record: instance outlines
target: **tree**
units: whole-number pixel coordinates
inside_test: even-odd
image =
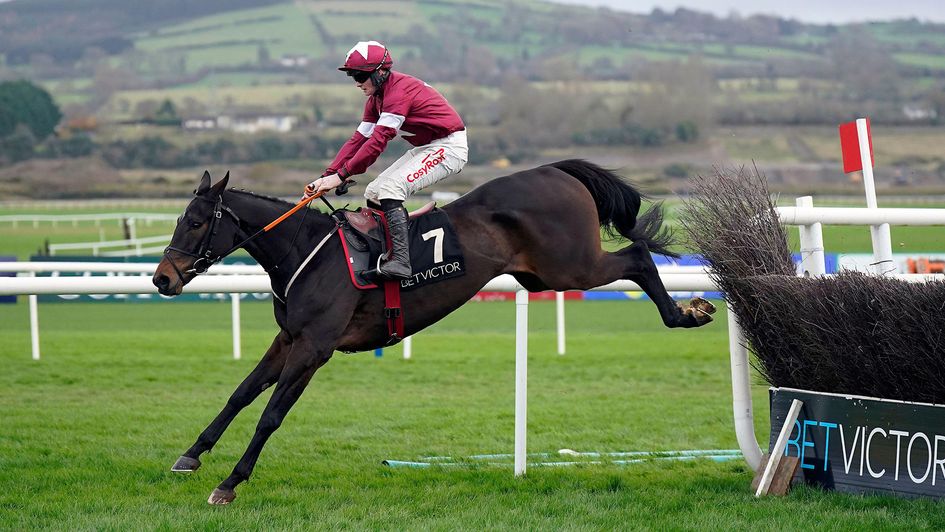
[[[700,57],[692,56],[682,63],[666,62],[648,64],[641,73],[641,78],[648,82],[648,89],[644,92],[637,92],[629,95],[629,102],[632,106],[632,112],[626,117],[629,121],[651,130],[660,130],[667,134],[675,135],[679,141],[691,142],[696,140],[699,131],[704,131],[713,121],[712,101],[717,85],[709,70]]]
[[[15,129],[14,133],[6,136],[0,137],[0,162],[14,163],[32,158],[34,154],[34,150],[36,142],[32,134],[27,126],[21,124]]]
[[[179,126],[181,122],[176,110],[176,107],[170,99],[165,99],[155,114],[153,119],[155,124],[160,125]]]
[[[260,44],[257,48],[257,63],[262,66],[267,66],[271,61],[271,55],[269,49],[264,44]]]
[[[890,52],[864,29],[853,29],[837,36],[827,44],[827,53],[831,60],[833,69],[845,90],[844,96],[850,100],[860,102],[867,100],[896,101],[899,97],[900,78],[897,65]]]
[[[34,139],[40,141],[52,134],[63,115],[47,91],[25,80],[7,82],[0,82],[0,138],[12,135],[15,131],[18,125],[24,125],[29,129]]]

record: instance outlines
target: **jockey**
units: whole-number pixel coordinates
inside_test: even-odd
[[[380,265],[379,272],[384,279],[409,278],[411,274],[408,245],[407,216],[403,203],[407,196],[462,170],[467,161],[468,149],[464,122],[443,96],[428,84],[414,77],[392,70],[393,58],[385,45],[375,41],[361,41],[349,51],[344,64],[339,70],[346,72],[367,97],[362,120],[355,133],[341,148],[322,176],[306,186],[303,198],[338,187],[352,176],[365,172],[385,149],[389,141],[399,134],[414,147],[410,149],[367,186],[364,194],[369,204],[378,204],[385,214],[392,239],[392,249],[389,259]]]

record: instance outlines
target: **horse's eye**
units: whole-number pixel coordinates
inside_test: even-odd
[[[204,224],[202,222],[196,221],[191,221],[189,225],[190,225],[190,227],[195,229],[200,227]]]

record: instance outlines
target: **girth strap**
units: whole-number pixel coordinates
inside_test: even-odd
[[[400,280],[385,280],[384,283],[385,302],[384,315],[387,321],[388,331],[389,336],[386,345],[390,346],[396,344],[404,338],[404,323],[400,297]]]

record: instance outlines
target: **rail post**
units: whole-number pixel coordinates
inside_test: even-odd
[[[800,248],[801,258],[801,271],[804,276],[820,276],[825,274],[826,270],[822,227],[822,223],[813,223],[809,225],[799,225]],[[813,208],[813,198],[810,196],[798,197],[795,204],[799,208]]]
[[[526,473],[527,384],[528,300],[528,292],[524,290],[518,290],[515,297],[516,305],[516,347],[515,426],[514,449],[514,476],[522,476]]]
[[[234,360],[241,360],[241,331],[240,308],[240,293],[230,293],[231,303],[232,332],[233,344],[233,356]]]

